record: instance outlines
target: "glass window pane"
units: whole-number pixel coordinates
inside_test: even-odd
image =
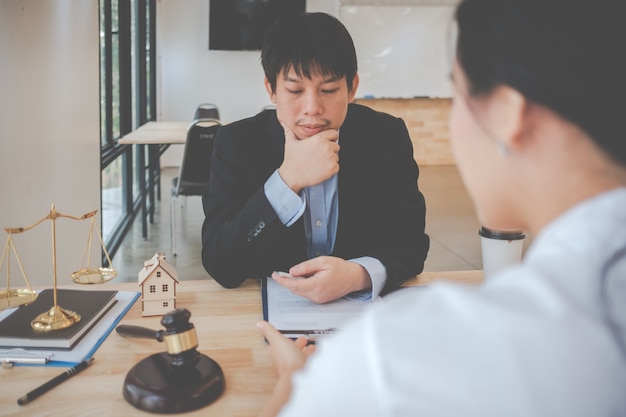
[[[123,212],[122,166],[122,157],[116,159],[104,169],[102,171],[102,232],[103,240],[106,242],[122,218]]]
[[[112,32],[117,33],[119,29],[119,15],[118,11],[119,9],[118,4],[119,6],[118,0],[112,0],[111,3],[112,26]]]
[[[146,77],[145,81],[146,85],[146,114],[148,120],[152,120],[154,116],[151,113],[151,105],[150,107],[152,93],[151,88],[152,83],[151,80],[152,75],[151,70],[151,46],[150,42],[151,38],[150,33],[152,29],[150,23],[151,16],[150,13],[150,3],[148,0],[146,3],[146,35],[145,33],[146,41],[145,49],[146,53]]]
[[[131,89],[131,102],[132,120],[133,126],[137,126],[139,124],[137,112],[133,111],[136,109],[137,89],[135,86],[137,78],[137,68],[136,49],[137,39],[136,26],[137,17],[135,1],[131,0],[130,4],[131,18],[130,23],[131,27],[130,34],[131,38],[130,42],[131,64],[131,78],[133,86]]]
[[[134,179],[132,187],[132,191],[133,199],[134,200],[138,198],[140,194],[139,183],[139,178],[137,174],[138,149],[140,145],[138,146],[133,146],[133,150],[132,171],[132,175]]]
[[[105,23],[104,2],[100,2],[100,122],[101,130],[100,134],[101,142],[101,146],[105,146],[108,139],[106,133],[106,100],[107,96],[106,87],[106,60],[105,29]]]
[[[118,237],[117,230],[131,213],[133,203],[141,197],[139,178],[148,180],[148,172],[145,166],[138,172],[137,157],[140,146],[135,145],[129,148],[132,153],[119,153],[124,149],[117,146],[116,141],[122,134],[122,129],[135,128],[142,122],[144,109],[139,109],[137,103],[146,103],[146,115],[148,120],[153,119],[154,103],[150,104],[156,92],[150,88],[156,74],[150,72],[154,63],[150,56],[150,52],[154,53],[154,45],[150,45],[151,33],[155,28],[150,25],[151,14],[155,9],[155,0],[148,0],[145,4],[145,10],[138,10],[138,0],[100,0],[100,47],[101,73],[100,77],[101,99],[101,146],[107,157],[117,155],[115,160],[102,170],[103,237],[105,242],[114,236]],[[145,37],[137,32],[144,22],[146,26]],[[144,145],[146,165],[149,157],[147,147]],[[128,156],[132,158],[132,168],[126,165]],[[121,81],[127,90],[121,91]],[[105,21],[111,24],[109,28],[105,27]],[[131,56],[119,56],[121,52]],[[144,59],[143,50],[147,54]],[[106,16],[108,10],[111,16]],[[130,126],[125,125],[127,120]]]
[[[112,38],[112,104],[113,138],[120,138],[120,85],[119,47],[119,35],[114,34]]]

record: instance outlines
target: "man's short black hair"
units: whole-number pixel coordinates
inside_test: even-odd
[[[277,76],[283,69],[285,76],[292,67],[298,76],[310,78],[313,73],[317,72],[325,76],[346,77],[348,87],[351,91],[353,80],[357,72],[357,62],[356,53],[352,39],[346,28],[336,17],[323,13],[300,13],[298,14],[285,14],[280,17],[265,35],[261,55],[261,61],[267,78],[273,91],[275,91]]]

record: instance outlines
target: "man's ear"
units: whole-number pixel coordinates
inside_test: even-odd
[[[360,80],[359,79],[358,72],[354,77],[352,83],[352,87],[350,91],[349,92],[349,102],[353,102],[355,98],[356,94],[359,84]]]
[[[267,77],[264,77],[264,85],[265,87],[271,102],[274,104],[276,104],[276,94],[273,90],[271,85]]]

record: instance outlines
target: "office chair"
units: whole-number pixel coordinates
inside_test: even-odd
[[[201,103],[196,109],[194,117],[194,120],[205,119],[213,119],[220,120],[219,110],[216,105],[209,103]]]
[[[183,157],[178,176],[172,179],[172,183],[170,201],[170,228],[172,252],[173,256],[177,256],[176,247],[176,223],[175,218],[176,202],[178,197],[195,196],[202,196],[208,185],[210,170],[210,162],[213,146],[213,140],[217,130],[221,124],[218,119],[200,119],[192,121],[187,130],[187,136],[184,149]],[[180,207],[184,207],[183,203]]]

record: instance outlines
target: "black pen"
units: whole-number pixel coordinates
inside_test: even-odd
[[[327,335],[331,335],[337,332],[337,328],[329,328],[327,329],[303,330],[278,330],[284,335],[296,335],[305,337],[316,336]]]
[[[338,330],[335,328],[328,328],[330,329],[308,330],[280,330],[281,333],[290,339],[295,340],[301,336],[306,338],[308,342],[307,344],[316,344],[317,340],[320,336],[326,336],[334,334]]]
[[[37,388],[17,400],[18,405],[25,405],[71,377],[85,369],[95,360],[92,357],[81,362]]]

